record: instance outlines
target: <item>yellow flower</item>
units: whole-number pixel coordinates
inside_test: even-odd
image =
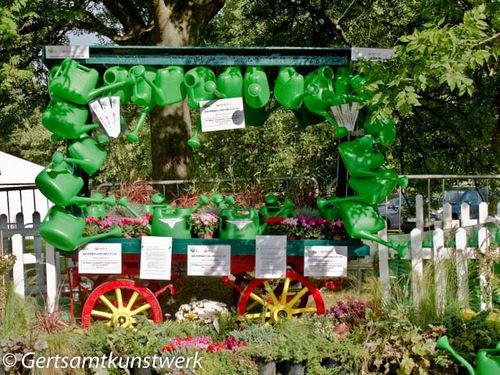
[[[465,308],[461,310],[460,313],[461,318],[465,320],[468,320],[476,316],[478,314],[472,310],[468,308]]]

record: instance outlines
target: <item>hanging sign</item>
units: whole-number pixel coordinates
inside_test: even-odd
[[[284,278],[286,273],[286,259],[287,241],[286,236],[256,236],[256,253],[255,278]]]
[[[52,46],[45,46],[45,58],[50,59],[63,59],[67,58],[80,59],[88,59],[90,54],[89,53],[89,45],[80,45],[60,46],[56,46],[50,45]]]
[[[243,97],[234,98],[220,99],[208,101],[200,101],[200,115],[202,132],[207,132],[225,130],[245,128],[245,124],[243,104]]]
[[[304,276],[321,277],[343,277],[347,276],[347,266],[348,250],[347,246],[305,246],[304,251]]]
[[[211,245],[207,246],[199,245],[191,245],[187,247],[188,261],[187,274],[190,276],[226,276],[230,274],[230,269],[231,247],[228,245]]]
[[[89,102],[89,106],[92,112],[103,127],[109,137],[113,138],[117,138],[120,134],[121,130],[120,123],[120,111],[119,96],[113,96],[111,97],[102,97]]]
[[[144,236],[141,239],[140,279],[161,280],[170,280],[171,276],[172,241],[172,237]]]
[[[122,270],[122,246],[118,243],[92,243],[88,245],[78,253],[78,272],[82,274],[121,274]]]

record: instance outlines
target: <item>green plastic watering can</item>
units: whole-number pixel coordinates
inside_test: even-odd
[[[477,358],[477,369],[475,369],[459,354],[451,347],[447,336],[443,336],[438,339],[436,344],[437,348],[449,351],[452,355],[455,358],[467,369],[470,375],[493,375],[500,374],[500,341],[496,343],[496,348],[492,349],[482,349],[478,351]]]
[[[351,83],[352,75],[351,70],[347,67],[337,67],[335,77],[333,81],[333,86],[335,94],[342,95],[346,95],[350,94],[352,90]]]
[[[134,82],[129,75],[128,71],[125,67],[117,66],[113,66],[105,71],[103,77],[104,84],[108,86],[118,83],[118,82],[123,83],[123,86],[119,86],[105,92],[106,96],[119,96],[121,105],[124,105],[130,101],[132,94],[132,83]]]
[[[217,76],[217,83],[216,81],[217,90],[226,98],[231,98],[242,97],[243,93],[243,77],[241,72],[241,68],[236,66],[232,67],[226,67],[224,71]]]
[[[325,121],[325,118],[308,110],[306,106],[302,105],[298,110],[293,110],[294,115],[299,123],[302,127],[307,127],[307,126],[319,124]]]
[[[169,208],[167,209],[175,208],[165,200],[164,196],[160,193],[155,193],[151,197],[153,204],[142,205],[144,212],[149,213],[153,216],[155,209],[160,208]],[[123,196],[118,199],[117,205],[124,207],[130,212],[133,217],[138,217],[140,216],[129,204],[127,197]]]
[[[338,219],[340,214],[339,213],[338,209],[333,203],[331,199],[327,199],[322,197],[318,197],[316,203],[321,217],[329,221],[337,220]]]
[[[244,99],[247,105],[253,108],[262,108],[266,106],[270,99],[270,92],[268,80],[265,72],[262,67],[247,67],[245,72],[244,81],[243,93]]]
[[[79,139],[72,142],[68,147],[68,152],[71,158],[63,158],[64,161],[77,165],[90,175],[92,175],[98,171],[104,163],[107,157],[107,153],[105,149],[89,136],[84,136]]]
[[[39,231],[42,238],[57,249],[65,251],[72,251],[86,243],[94,241],[111,236],[120,237],[122,233],[120,227],[116,226],[110,232],[87,237],[83,237],[85,226],[85,219],[81,217],[77,217],[66,212],[61,207],[52,207],[44,220],[40,226]]]
[[[64,157],[59,151],[53,155],[51,164],[36,176],[35,183],[41,193],[57,206],[65,207],[69,205],[93,202],[99,203],[104,202],[110,205],[114,205],[114,197],[109,197],[102,200],[78,196],[83,187],[83,178],[74,175],[69,165],[64,161]]]
[[[272,194],[268,194],[265,198],[265,205],[261,207],[259,211],[260,213],[261,225],[265,224],[265,220],[270,217],[275,217],[279,216],[286,217],[290,217],[294,215],[295,208],[294,203],[291,199],[287,198],[286,197],[282,205],[279,202],[277,197]]]
[[[351,177],[348,182],[351,187],[357,194],[357,196],[351,198],[357,201],[373,205],[377,205],[386,200],[386,199],[398,185],[404,189],[408,183],[408,178],[405,176],[399,177],[397,173],[391,169],[381,167],[370,172],[376,174],[372,177],[362,177],[364,178]]]
[[[186,88],[184,84],[184,69],[179,66],[171,66],[163,68],[157,70],[155,81],[156,86],[160,89],[163,94],[163,96],[156,95],[155,100],[157,105],[162,106],[171,105],[177,103],[182,102],[186,96]]]
[[[89,197],[96,200],[101,202],[99,203],[93,203],[86,205],[81,206],[84,216],[89,217],[93,217],[103,220],[107,215],[109,206],[110,206],[101,193],[94,193]],[[112,201],[114,206],[114,199],[109,200]]]
[[[89,112],[86,108],[64,101],[57,99],[53,99],[49,104],[42,114],[42,125],[56,136],[67,139],[77,139],[82,135],[92,130],[99,128],[100,124],[92,124],[86,125]]]
[[[339,153],[350,175],[354,177],[370,177],[375,175],[369,171],[374,170],[382,166],[385,162],[384,156],[378,151],[374,150],[375,140],[371,135],[366,135],[350,142],[344,142],[339,145]]]
[[[217,85],[215,75],[211,69],[204,67],[197,67],[188,71],[184,76],[184,83],[186,87],[188,100],[188,104],[191,108],[196,109],[200,108],[200,101],[212,100],[218,97],[223,97],[223,95],[217,91]]]
[[[274,95],[279,103],[284,107],[291,110],[296,110],[302,105],[303,99],[307,94],[305,91],[305,82],[304,77],[300,74],[292,67],[280,67],[279,73],[274,88]]]
[[[257,235],[261,234],[263,230],[260,225],[259,214],[257,210],[252,208],[248,209],[231,208],[221,209],[220,218],[220,239],[255,239]]]
[[[394,121],[390,119],[385,119],[381,120],[369,120],[365,121],[364,126],[365,131],[369,134],[373,136],[377,143],[383,147],[383,149],[387,148],[395,142],[396,136],[396,127]]]
[[[221,194],[214,194],[211,199],[211,202],[216,206],[221,209],[232,208],[238,208],[238,206],[233,195],[232,195],[225,197]]]

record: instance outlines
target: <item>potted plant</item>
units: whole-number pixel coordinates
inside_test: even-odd
[[[326,227],[326,232],[325,234],[327,238],[331,238],[334,240],[344,240],[346,235],[346,232],[342,221],[340,220],[332,220]]]
[[[206,239],[210,239],[214,237],[215,232],[218,227],[219,221],[219,216],[214,212],[200,212],[192,214],[192,226],[194,234],[201,238]]]
[[[322,218],[318,217],[310,217],[303,215],[299,215],[297,221],[298,233],[302,239],[320,239],[324,238],[324,232],[325,228],[328,223],[328,221]]]

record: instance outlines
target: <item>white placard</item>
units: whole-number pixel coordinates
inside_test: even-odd
[[[230,269],[231,247],[228,245],[211,245],[207,246],[199,245],[192,245],[187,247],[188,259],[187,275],[192,276],[226,276],[230,274]]]
[[[89,59],[89,45],[66,45],[64,46],[45,46],[45,58],[60,59],[70,58],[79,59]]]
[[[118,122],[115,116],[115,110],[112,104],[112,97],[106,97],[108,96],[99,98],[99,103],[100,103],[106,118],[106,123],[103,123],[103,126],[107,134],[112,138],[116,138],[120,135],[120,130],[119,113],[118,116]],[[119,97],[115,97],[119,101]]]
[[[209,101],[200,101],[200,113],[202,132],[207,132],[225,130],[245,128],[245,124],[243,104],[243,98],[241,97],[235,98],[220,99]]]
[[[122,270],[122,245],[119,243],[90,243],[78,253],[78,272],[82,274],[121,274]]]
[[[304,246],[304,276],[323,277],[321,276],[332,277],[343,277],[347,276],[348,246]]]
[[[374,59],[381,60],[392,59],[394,55],[394,49],[375,48],[371,48],[351,47],[351,60],[355,61],[356,60],[369,60]]]
[[[287,240],[286,236],[256,236],[256,252],[255,275],[256,278],[284,278],[286,273],[286,260]]]
[[[120,135],[121,131],[120,109],[120,97],[118,96],[111,96],[110,98],[114,122],[113,123],[113,130],[112,135],[108,133],[110,137],[116,138]]]
[[[141,239],[140,279],[161,280],[170,280],[171,276],[172,241],[172,237],[163,237],[143,236]]]

